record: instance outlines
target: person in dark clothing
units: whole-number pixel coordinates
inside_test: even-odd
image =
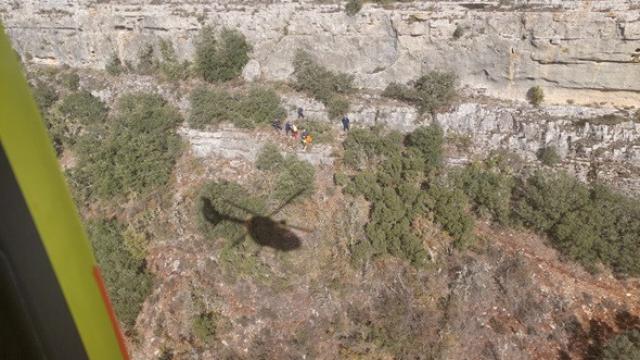
[[[274,121],[272,123],[272,127],[278,131],[280,131],[282,130],[282,126],[281,121],[280,119],[274,119]]]
[[[290,121],[287,121],[285,124],[285,132],[287,136],[292,132],[292,125]]]
[[[304,111],[302,107],[299,107],[297,110],[298,119],[304,119],[304,115],[303,111]]]
[[[350,120],[346,114],[342,119],[343,129],[343,131],[348,131],[350,126]]]

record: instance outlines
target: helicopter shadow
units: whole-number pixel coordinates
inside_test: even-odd
[[[203,217],[212,225],[216,226],[225,221],[235,223],[244,226],[246,231],[234,240],[231,245],[235,247],[244,241],[247,235],[257,244],[263,247],[269,247],[279,251],[285,252],[294,250],[301,247],[302,242],[298,235],[291,230],[294,229],[305,232],[309,232],[312,230],[301,227],[287,224],[286,220],[276,221],[271,218],[277,214],[304,192],[303,189],[288,199],[277,208],[267,215],[262,215],[252,210],[239,205],[227,199],[223,199],[224,202],[241,210],[249,215],[246,219],[241,218],[224,214],[217,210],[209,198],[201,198],[202,204],[201,209]]]

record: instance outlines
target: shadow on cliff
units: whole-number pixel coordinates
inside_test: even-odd
[[[225,221],[240,224],[246,228],[246,232],[240,236],[233,240],[232,246],[236,246],[242,242],[247,235],[260,246],[269,247],[279,251],[291,251],[297,249],[301,246],[301,239],[291,230],[294,229],[305,232],[312,230],[288,224],[285,220],[276,221],[271,218],[276,215],[305,191],[303,190],[294,195],[273,211],[266,215],[262,215],[226,199],[224,201],[230,205],[237,208],[250,215],[249,219],[244,219],[224,214],[217,210],[209,198],[201,198],[202,204],[202,213],[207,222],[215,226]]]

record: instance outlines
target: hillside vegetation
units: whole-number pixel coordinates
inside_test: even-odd
[[[179,61],[172,44],[160,41],[141,46],[138,63],[123,63],[114,56],[100,81],[72,69],[52,71],[32,82],[34,95],[59,156],[64,163],[116,312],[135,350],[154,348],[165,359],[216,356],[223,358],[340,358],[449,359],[467,357],[466,348],[486,358],[506,348],[504,358],[518,358],[545,343],[583,354],[590,351],[605,359],[636,355],[638,323],[633,315],[605,335],[588,337],[574,310],[595,303],[618,315],[628,310],[609,304],[618,292],[604,293],[577,276],[576,263],[593,273],[611,271],[618,279],[606,279],[613,282],[640,275],[640,201],[596,182],[586,184],[559,170],[559,150],[548,146],[537,153],[544,167],[523,170],[516,156],[500,150],[462,166],[449,166],[446,162],[455,134],[446,134],[432,116],[449,108],[458,99],[456,74],[432,71],[407,84],[390,84],[381,95],[414,105],[424,125],[407,134],[354,122],[350,131],[338,136],[339,117],[348,113],[354,96],[353,76],[324,68],[309,52],[296,52],[292,84],[244,84],[239,77],[252,47],[236,30],[202,28],[193,64]],[[285,109],[280,93],[284,87],[304,93],[324,104],[332,123],[312,117],[299,122],[334,163],[312,166],[297,142],[267,128],[273,120],[294,116],[295,108]],[[198,158],[183,146],[178,127],[212,132],[222,123],[254,142],[250,157],[240,159]],[[130,72],[158,82],[158,92],[114,92],[114,99],[92,90],[92,81],[118,84]],[[542,238],[562,256],[562,262],[530,253],[533,246],[506,239],[505,233]],[[363,2],[350,0],[348,10],[354,17]],[[574,287],[563,292],[557,289],[565,285]]]

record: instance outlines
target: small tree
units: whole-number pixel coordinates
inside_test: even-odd
[[[315,175],[315,170],[313,166],[306,161],[300,160],[293,156],[291,156],[286,158],[276,182],[274,194],[277,199],[281,201],[287,200],[294,195],[300,193],[300,198],[312,195],[314,191]]]
[[[281,167],[284,162],[284,158],[280,152],[279,148],[275,144],[271,143],[268,143],[262,147],[256,159],[256,167],[260,170],[264,170],[268,171],[275,170]]]
[[[422,127],[418,128],[406,137],[406,144],[419,150],[422,154],[425,160],[428,169],[435,169],[441,165],[443,153],[442,146],[444,141],[443,130],[438,124],[433,124],[427,127]]]
[[[123,65],[119,57],[114,52],[110,58],[107,63],[105,67],[106,72],[111,75],[116,76],[124,72],[125,72],[126,68]]]
[[[460,25],[458,24],[456,27],[456,28],[453,33],[453,38],[456,40],[460,38],[464,35],[464,28]]]
[[[133,326],[145,299],[150,294],[152,287],[152,276],[146,270],[144,260],[136,258],[125,249],[122,234],[124,227],[115,221],[102,221],[93,221],[88,224],[88,232],[97,262],[100,267],[104,281],[119,320],[129,329]]]
[[[309,53],[299,50],[296,54],[293,62],[294,66],[295,86],[297,90],[309,92],[315,98],[322,102],[327,108],[331,117],[335,117],[343,115],[348,112],[349,104],[347,100],[343,95],[349,93],[352,89],[353,76],[342,73],[333,72],[327,69],[315,62]]]
[[[158,67],[158,62],[155,57],[153,45],[149,44],[145,44],[139,49],[138,56],[138,61],[136,69],[139,74],[149,75],[156,71]]]
[[[60,79],[63,85],[68,89],[72,91],[77,91],[79,87],[80,83],[80,78],[77,72],[73,71],[69,72],[66,72],[61,74],[61,79]]]
[[[49,109],[59,98],[56,89],[52,86],[42,81],[38,81],[32,89],[32,93],[41,113],[46,113]]]
[[[640,359],[640,331],[636,330],[631,330],[624,333],[617,335],[608,341],[602,350],[602,360],[625,360]]]
[[[417,106],[420,113],[422,114],[426,112],[431,113],[442,110],[449,106],[455,99],[457,95],[456,87],[457,77],[454,73],[447,72],[432,71],[425,75],[415,81],[413,88],[410,88],[405,85],[394,83],[389,84],[382,94],[384,96],[389,97],[408,102]]]
[[[356,14],[361,10],[362,6],[362,0],[350,0],[346,3],[345,7],[345,11],[347,15],[352,16]]]
[[[104,103],[98,98],[94,96],[88,91],[84,90],[69,95],[64,98],[60,107],[60,112],[69,118],[76,120],[83,125],[89,125],[103,122],[106,120],[108,109]]]
[[[527,98],[531,104],[535,106],[539,106],[544,100],[544,94],[543,89],[539,86],[534,86],[529,89],[527,93]]]
[[[201,29],[196,44],[195,65],[197,73],[206,81],[211,82],[228,81],[240,75],[243,68],[249,60],[249,53],[252,49],[251,45],[247,42],[245,36],[240,32],[236,30],[224,29],[217,35],[211,27],[205,27]]]
[[[557,151],[555,146],[548,146],[542,148],[538,150],[537,155],[538,159],[545,165],[552,166],[560,162],[561,158]]]

